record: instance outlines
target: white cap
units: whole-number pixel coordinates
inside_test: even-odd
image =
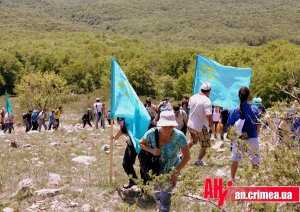
[[[211,90],[211,86],[209,82],[204,82],[201,86],[201,90],[206,91],[210,91]]]
[[[160,118],[158,122],[157,121],[157,126],[160,127],[176,127],[178,126],[175,116],[174,112],[172,110],[168,110],[166,111],[162,111],[160,114]]]
[[[100,98],[96,98],[96,101],[100,101]]]

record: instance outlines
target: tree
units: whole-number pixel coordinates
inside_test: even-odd
[[[32,72],[23,76],[20,81],[16,88],[17,93],[19,96],[19,102],[22,107],[28,109],[38,108],[39,109],[44,109],[55,108],[61,105],[64,100],[68,94],[69,90],[66,84],[66,81],[59,76],[53,73],[43,73],[39,72],[35,73]]]

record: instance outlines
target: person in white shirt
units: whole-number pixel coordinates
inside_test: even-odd
[[[192,96],[189,101],[189,118],[187,126],[190,133],[192,141],[189,144],[189,149],[195,144],[199,142],[201,144],[201,148],[199,153],[198,160],[196,160],[194,164],[198,166],[202,166],[205,164],[202,160],[206,154],[206,150],[210,147],[210,134],[212,127],[212,106],[211,102],[209,98],[211,87],[210,83],[204,82],[201,86],[201,92]]]
[[[47,113],[45,109],[41,111],[38,116],[38,129],[40,133],[42,128],[43,126],[46,132],[47,129],[46,121],[47,115]]]
[[[97,130],[100,127],[98,126],[100,122],[100,126],[101,125],[102,113],[103,109],[103,105],[100,101],[100,98],[96,98],[96,101],[93,106],[96,120],[95,121],[95,126]]]
[[[213,132],[215,140],[217,138],[217,134],[220,133],[218,129],[219,129],[218,126],[219,128],[219,123],[221,120],[221,116],[220,107],[216,106],[215,106],[213,110],[212,118],[213,122]]]

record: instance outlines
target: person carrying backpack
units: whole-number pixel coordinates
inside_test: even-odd
[[[160,117],[156,128],[153,128],[147,131],[140,142],[142,150],[140,154],[144,152],[150,153],[147,157],[141,158],[140,157],[141,169],[145,169],[143,174],[148,175],[146,180],[150,180],[149,177],[149,171],[154,169],[154,173],[157,175],[164,174],[170,174],[170,182],[168,182],[166,186],[161,186],[159,185],[155,186],[155,198],[159,208],[159,211],[164,212],[170,211],[171,201],[171,191],[175,186],[177,181],[177,177],[190,159],[190,154],[189,149],[185,135],[175,127],[179,126],[176,121],[175,115],[173,111],[167,111],[169,110],[161,112]],[[180,152],[182,155],[181,159],[179,156]]]
[[[128,137],[127,140],[126,141],[127,145],[124,153],[122,166],[123,166],[124,171],[125,171],[129,178],[129,180],[128,184],[123,186],[124,189],[128,189],[137,184],[136,183],[134,180],[138,178],[134,169],[134,165],[136,158],[137,154],[135,150],[134,146],[129,136],[128,136],[128,132],[126,126],[125,119],[123,118],[117,118],[117,121],[120,127],[119,131],[118,132],[115,136],[112,137],[113,140],[118,140],[122,135],[126,135]]]

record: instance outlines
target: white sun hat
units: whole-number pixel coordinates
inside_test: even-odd
[[[176,120],[174,112],[170,110],[166,110],[168,111],[162,111],[160,114],[160,118],[158,122],[157,121],[157,126],[160,127],[177,127],[178,125],[177,121]]]
[[[201,86],[201,90],[206,91],[210,91],[211,89],[211,84],[208,82],[204,82]]]

